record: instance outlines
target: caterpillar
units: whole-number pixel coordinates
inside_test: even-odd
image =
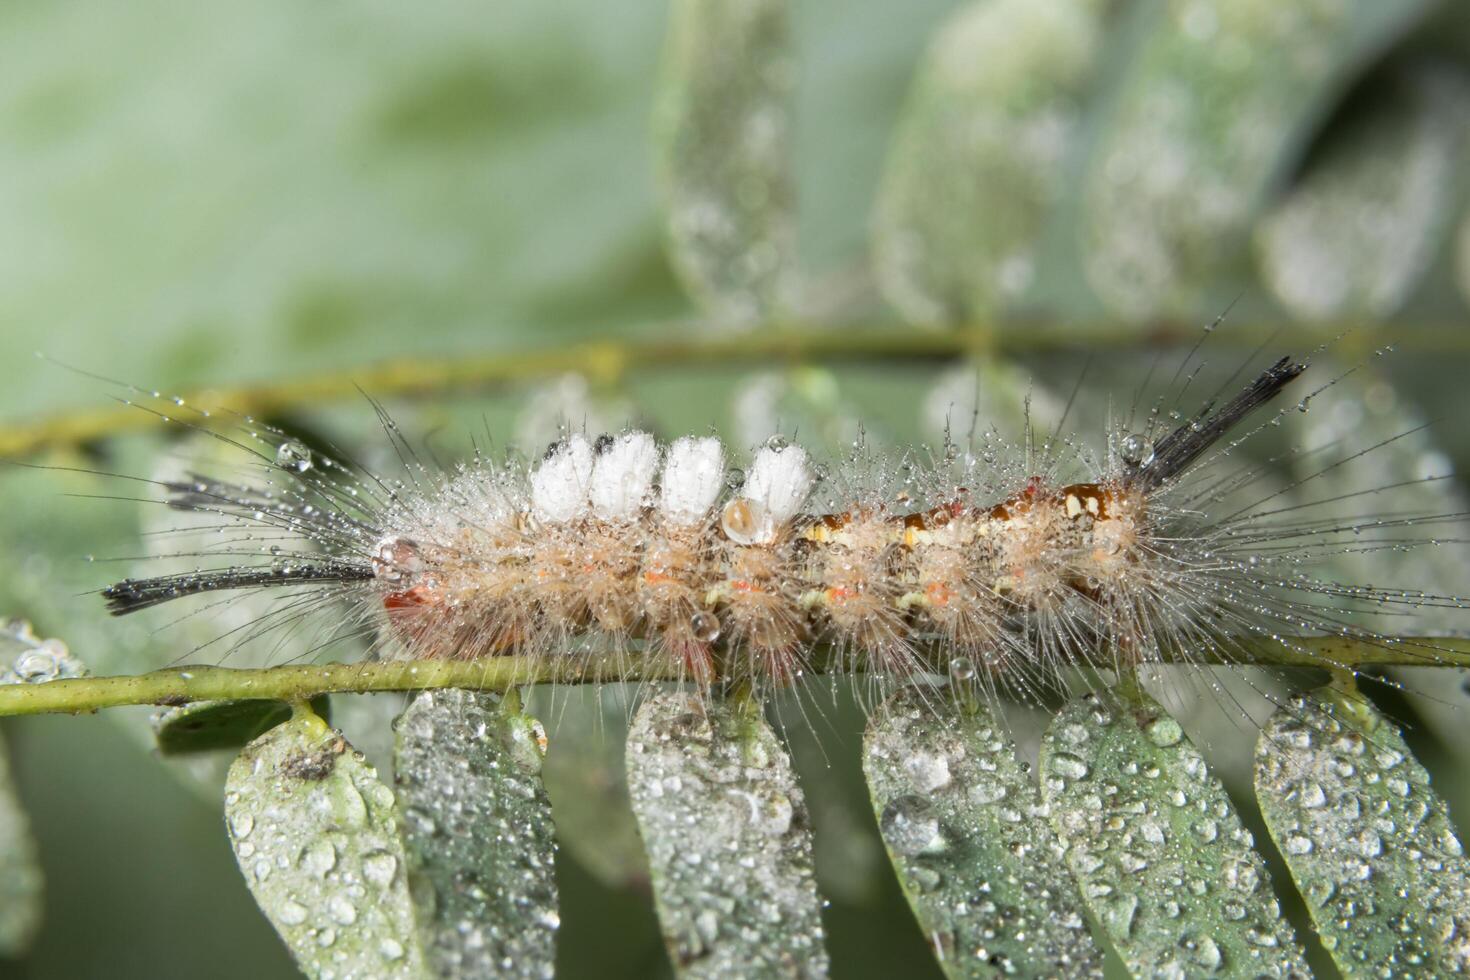
[[[217,551],[259,561],[118,582],[101,591],[112,614],[129,614],[185,596],[231,590],[304,590],[310,600],[345,600],[355,612],[342,620],[384,636],[394,656],[413,658],[571,657],[586,649],[643,647],[703,689],[721,680],[767,688],[789,684],[808,670],[814,650],[828,650],[838,665],[896,682],[947,667],[956,678],[1041,696],[1079,667],[1116,672],[1191,654],[1246,662],[1251,640],[1317,633],[1388,646],[1400,641],[1371,627],[1373,615],[1406,607],[1464,607],[1458,598],[1336,582],[1321,569],[1338,552],[1416,546],[1400,529],[1459,519],[1457,515],[1312,517],[1312,505],[1286,504],[1282,489],[1260,492],[1261,468],[1232,461],[1232,450],[1307,402],[1264,410],[1308,369],[1306,362],[1281,358],[1227,397],[1223,389],[1187,417],[1156,402],[1141,425],[1110,423],[1103,453],[1059,436],[1013,444],[974,437],[884,462],[868,454],[861,440],[833,473],[792,440],[773,436],[741,470],[716,436],[685,436],[662,446],[649,432],[564,433],[536,461],[481,455],[448,469],[424,463],[380,407],[384,428],[404,463],[406,476],[392,481],[246,420],[253,440],[236,443],[273,474],[257,485],[196,475],[164,483],[168,507],[214,516],[230,529]],[[1315,475],[1330,489],[1330,465]]]

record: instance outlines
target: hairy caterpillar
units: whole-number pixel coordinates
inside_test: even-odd
[[[786,684],[806,670],[813,648],[829,648],[843,665],[897,681],[935,668],[935,653],[957,677],[1026,692],[1046,691],[1077,666],[1114,670],[1161,662],[1169,652],[1245,661],[1250,639],[1316,633],[1389,646],[1401,642],[1371,627],[1373,615],[1396,607],[1463,606],[1457,598],[1337,583],[1317,568],[1337,553],[1416,546],[1399,529],[1459,519],[1457,515],[1380,515],[1346,520],[1258,489],[1259,467],[1234,464],[1231,451],[1293,408],[1244,422],[1300,377],[1306,366],[1283,357],[1233,394],[1217,393],[1188,418],[1155,405],[1141,425],[1112,426],[1101,457],[1069,440],[953,444],[888,463],[868,458],[862,446],[829,476],[803,448],[779,437],[758,448],[745,470],[735,468],[716,437],[683,437],[661,447],[649,433],[565,434],[537,462],[481,457],[447,470],[423,463],[385,414],[384,426],[405,464],[406,478],[391,481],[253,427],[262,448],[239,442],[274,474],[259,486],[196,476],[166,484],[169,507],[214,515],[230,530],[218,551],[264,560],[117,583],[102,591],[112,612],[123,615],[196,593],[257,588],[305,590],[308,604],[285,607],[296,618],[316,599],[345,599],[356,610],[345,628],[381,630],[399,657],[476,659],[512,654],[563,658],[594,646],[619,649],[638,641],[701,687],[723,678],[760,686]]]

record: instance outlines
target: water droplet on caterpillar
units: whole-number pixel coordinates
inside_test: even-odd
[[[298,473],[303,473],[313,468],[313,460],[311,451],[304,445],[292,439],[279,444],[274,457],[275,465],[282,469]]]
[[[721,631],[721,624],[717,616],[711,613],[702,611],[694,614],[690,620],[690,628],[695,639],[703,643],[713,643],[719,638]]]
[[[757,502],[744,499],[737,499],[729,502],[721,512],[721,528],[729,539],[736,544],[748,545],[757,543],[761,535],[765,521],[764,508]]]
[[[1130,433],[1123,437],[1119,446],[1121,458],[1131,466],[1141,468],[1149,466],[1155,460],[1155,445],[1147,436],[1137,433]]]

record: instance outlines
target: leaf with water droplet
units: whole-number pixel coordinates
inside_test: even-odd
[[[519,699],[457,689],[421,693],[397,721],[396,781],[403,838],[419,927],[428,961],[440,977],[552,977],[556,931],[560,923],[554,869],[555,841],[550,804],[540,778],[545,736],[539,722],[519,710]]]
[[[794,63],[789,47],[787,0],[676,0],[672,7],[665,73],[659,97],[658,152],[666,202],[671,257],[686,287],[719,326],[752,325],[789,306],[793,279],[794,227],[790,140]]]
[[[1425,976],[1470,973],[1470,869],[1443,802],[1430,788],[1428,773],[1411,755],[1398,730],[1356,693],[1348,694],[1329,687],[1298,698],[1276,712],[1262,731],[1256,749],[1255,786],[1263,817],[1303,895],[1324,945],[1346,977],[1378,977],[1402,972]]]
[[[1087,277],[1100,298],[1116,312],[1139,317],[1177,312],[1193,313],[1220,263],[1238,248],[1282,168],[1316,127],[1325,101],[1341,80],[1428,9],[1426,0],[1387,4],[1374,0],[1281,4],[1273,0],[1195,0],[1153,6],[1143,39],[1134,49],[1083,177],[1082,244]]]
[[[676,972],[683,977],[754,975],[821,977],[829,970],[814,874],[809,816],[786,752],[753,703],[710,702],[681,692],[656,694],[640,707],[628,736],[627,765],[632,804],[649,856],[658,915]]]
[[[1294,315],[1308,320],[1353,316],[1384,317],[1398,312],[1441,249],[1464,184],[1462,157],[1470,134],[1470,81],[1458,65],[1422,61],[1400,71],[1372,89],[1370,102],[1344,125],[1330,129],[1326,145],[1313,155],[1313,165],[1257,228],[1258,257],[1264,281]]]
[[[43,873],[39,861],[36,843],[30,829],[28,817],[19,799],[10,774],[8,752],[4,741],[0,739],[0,957],[19,957],[28,950],[42,922]]]
[[[392,792],[349,744],[315,715],[303,711],[248,745],[230,768],[226,782],[225,817],[236,859],[253,895],[306,974],[314,976],[422,977],[423,959],[415,929]]]
[[[1104,36],[1101,5],[1093,0],[983,0],[963,6],[940,30],[921,63],[891,149],[879,196],[874,227],[874,260],[882,292],[911,322],[935,325],[961,322],[1021,299],[1035,279],[1038,246],[1049,213],[1062,189],[1063,164],[1081,119],[1082,106]]]
[[[42,684],[57,680],[82,677],[89,673],[87,666],[69,650],[66,644],[55,638],[42,639],[35,634],[30,623],[22,619],[12,619],[0,623],[0,684]]]
[[[289,705],[278,701],[254,699],[250,700],[204,701],[160,710],[153,715],[152,722],[159,751],[164,757],[239,748],[269,729],[288,720],[292,713]],[[330,699],[325,695],[311,701],[312,710],[325,720],[330,720]]]
[[[1064,974],[1068,976],[1102,976],[1103,956],[1087,928],[1084,908],[1030,774],[1016,758],[1015,747],[999,721],[980,705],[963,711],[945,702],[942,691],[910,688],[896,694],[872,716],[864,741],[864,768],[882,836],[907,897],[946,974],[952,977]]]
[[[1096,921],[1105,929],[1121,958],[1135,975],[1199,975],[1208,974],[1285,976],[1294,971],[1306,976],[1304,953],[1274,899],[1263,862],[1222,787],[1176,721],[1148,696],[1140,692],[1128,699],[1112,694],[1089,694],[1069,702],[1051,724],[1041,743],[1041,787],[1055,829],[1067,848],[1066,860]]]

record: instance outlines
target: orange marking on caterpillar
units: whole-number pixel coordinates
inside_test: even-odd
[[[942,607],[948,605],[953,597],[953,591],[943,582],[930,582],[924,589],[927,599],[931,606]]]

